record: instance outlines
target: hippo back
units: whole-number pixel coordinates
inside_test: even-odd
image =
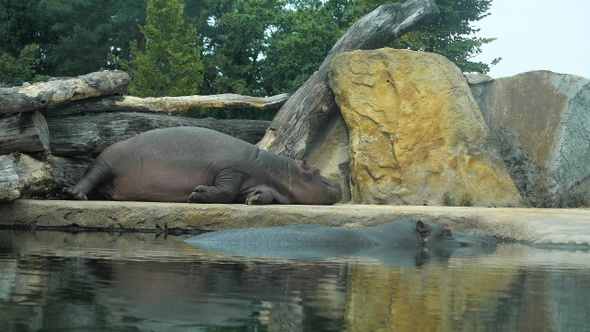
[[[304,224],[304,225],[264,228],[231,229],[205,233],[186,239],[188,243],[204,249],[235,255],[255,257],[311,258],[322,258],[354,254],[361,248],[371,246],[364,237],[346,228]]]

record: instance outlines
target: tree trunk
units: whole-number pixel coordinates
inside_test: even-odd
[[[94,97],[117,94],[126,90],[130,82],[130,78],[128,74],[122,71],[102,71],[71,78],[61,78],[45,82],[37,83],[27,86],[8,88],[0,88],[0,114],[5,113],[16,113],[27,112],[45,108],[54,105],[58,105],[68,101],[77,100]]]
[[[200,95],[173,97],[149,98],[141,98],[130,96],[112,96],[90,99],[67,103],[58,107],[51,107],[44,112],[46,116],[60,116],[83,113],[121,111],[152,112],[164,112],[169,113],[186,110],[190,108],[198,107],[209,108],[245,108],[272,109],[278,108],[285,103],[289,97],[288,93],[264,98],[258,97],[245,96],[234,94],[221,94],[219,95]]]
[[[181,126],[198,126],[216,130],[249,142],[253,144],[261,139],[270,121],[254,120],[219,120],[210,118],[204,119],[199,119],[177,116],[170,116],[162,114],[155,114],[131,112],[113,112],[84,116],[75,116],[55,118],[47,118],[47,123],[51,136],[50,145],[52,154],[60,156],[75,156],[97,154],[110,145],[143,132],[154,129]]]
[[[331,111],[335,111],[336,107],[333,94],[328,84],[328,71],[329,65],[334,56],[342,52],[360,49],[374,49],[385,46],[398,37],[419,25],[437,16],[439,12],[433,0],[408,0],[402,4],[397,3],[382,5],[355,23],[336,43],[317,71],[297,90],[281,108],[271,123],[264,137],[258,144],[261,148],[277,153],[299,159],[303,156],[307,148],[307,143],[309,138]]]
[[[50,140],[48,126],[44,117],[38,110],[34,112],[23,113],[0,119],[0,156],[14,152],[49,152],[50,145],[49,144]]]

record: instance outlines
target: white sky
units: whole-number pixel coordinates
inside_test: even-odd
[[[590,0],[492,0],[490,11],[491,15],[473,24],[481,29],[476,36],[484,38],[498,38],[482,47],[482,53],[471,60],[490,63],[493,58],[502,57],[501,61],[496,66],[492,66],[488,75],[494,78],[510,76],[532,70],[548,70],[558,73],[579,75],[590,79]]]

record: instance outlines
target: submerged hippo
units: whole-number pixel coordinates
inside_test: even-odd
[[[331,227],[319,225],[302,225],[267,228],[232,229],[205,233],[188,238],[186,242],[201,248],[235,255],[257,257],[304,258],[355,257],[372,257],[387,261],[391,260],[389,256],[397,255],[401,253],[409,255],[414,258],[425,253],[448,258],[453,251],[468,248],[473,252],[487,252],[495,249],[495,240],[488,236],[475,236],[453,232],[447,224],[429,224],[415,218],[390,222],[375,226],[360,228]]]
[[[94,190],[107,199],[120,200],[211,203],[224,203],[269,204],[273,202],[288,204],[335,204],[341,199],[341,189],[338,183],[320,175],[319,168],[301,161],[262,150],[255,146],[242,140],[208,129],[197,127],[177,127],[149,131],[112,145],[103,151],[89,167],[84,175],[73,187],[64,189],[64,193],[73,199],[87,199],[87,195]]]

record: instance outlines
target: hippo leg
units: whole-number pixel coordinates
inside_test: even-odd
[[[260,189],[256,189],[256,190],[249,194],[246,198],[245,203],[249,205],[255,205],[270,204],[272,203],[274,198],[272,194],[269,190]]]
[[[245,176],[240,173],[231,170],[227,170],[219,173],[215,179],[215,183],[213,186],[201,185],[195,187],[194,191],[189,195],[188,200],[189,203],[229,203],[234,201],[241,187],[245,180]]]
[[[83,177],[77,182],[75,186],[71,187],[66,187],[61,190],[67,197],[71,199],[82,200],[87,200],[88,193],[92,190],[98,185],[112,179],[113,176],[108,172],[103,171],[100,167],[94,167],[94,166],[87,170]]]

